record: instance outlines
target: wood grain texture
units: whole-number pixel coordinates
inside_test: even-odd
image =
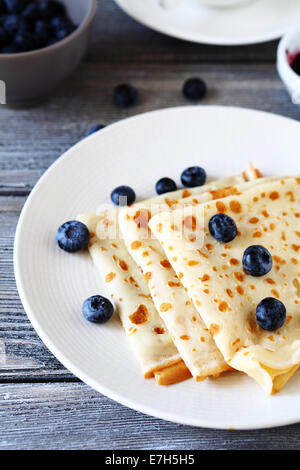
[[[300,449],[300,425],[262,431],[242,432],[199,429],[174,424],[143,415],[121,406],[89,388],[70,373],[54,358],[35,333],[22,307],[15,284],[13,269],[13,240],[18,217],[27,196],[42,173],[68,148],[86,135],[88,129],[95,123],[109,124],[129,116],[156,109],[188,104],[180,92],[185,78],[196,75],[204,77],[210,91],[201,105],[215,104],[240,106],[269,111],[299,119],[300,108],[293,105],[277,75],[275,65],[276,42],[246,47],[221,47],[200,45],[169,38],[140,25],[126,15],[110,0],[101,0],[90,48],[85,61],[73,75],[48,99],[36,107],[17,111],[0,106],[0,340],[4,341],[7,360],[4,367],[0,365],[0,449],[256,449]],[[138,105],[128,111],[120,110],[112,104],[112,88],[120,82],[131,82],[139,89],[140,97]]]

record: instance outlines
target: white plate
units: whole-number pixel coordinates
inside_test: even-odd
[[[120,7],[136,20],[158,31],[178,38],[200,43],[220,45],[237,45],[252,44],[272,40],[281,37],[300,16],[300,0],[254,0],[244,4],[226,8],[211,8],[201,5],[199,0],[185,0],[176,8],[169,10],[165,10],[159,6],[158,0],[115,0]]]
[[[178,181],[182,170],[189,165],[200,164],[206,169],[210,178],[224,177],[241,172],[250,159],[267,175],[299,174],[299,143],[300,125],[295,121],[269,114],[235,108],[197,106],[171,109],[144,114],[110,126],[80,142],[52,165],[34,188],[23,209],[17,229],[15,243],[15,273],[20,296],[27,314],[40,337],[56,357],[74,374],[100,392],[125,405],[151,415],[184,424],[217,428],[233,428],[238,429],[276,426],[300,421],[300,372],[295,375],[278,395],[270,397],[251,379],[239,373],[232,373],[215,380],[207,380],[201,383],[191,380],[169,387],[159,387],[154,380],[144,380],[117,318],[102,326],[89,323],[82,317],[81,306],[84,299],[91,295],[105,292],[88,254],[70,255],[57,248],[55,241],[56,228],[63,222],[75,218],[78,213],[93,211],[102,202],[108,201],[111,190],[119,184],[128,184],[135,188],[137,195],[141,198],[153,196],[155,183],[161,176],[170,176]]]

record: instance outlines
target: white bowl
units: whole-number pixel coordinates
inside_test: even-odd
[[[199,3],[201,3],[208,6],[217,7],[224,7],[236,5],[243,3],[249,2],[254,0],[199,0]],[[173,8],[175,7],[184,1],[185,0],[159,0],[160,3],[163,7],[168,8]]]
[[[292,30],[283,36],[279,44],[277,52],[277,69],[280,77],[284,83],[289,93],[294,104],[300,104],[300,76],[294,72],[290,65],[291,59],[294,54],[300,53],[300,30],[299,25],[297,28]]]

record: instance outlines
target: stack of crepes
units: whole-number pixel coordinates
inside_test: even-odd
[[[298,266],[298,251],[300,247],[300,231],[297,208],[300,200],[300,186],[297,179],[264,178],[251,166],[241,175],[216,181],[197,188],[185,189],[157,197],[129,207],[79,216],[78,219],[88,226],[91,236],[89,251],[107,287],[108,293],[115,303],[123,326],[146,378],[155,377],[158,383],[164,385],[175,383],[193,376],[198,382],[210,376],[214,377],[231,368],[245,372],[259,382],[268,393],[279,391],[300,364],[300,306],[300,270]],[[260,300],[269,295],[280,299],[286,305],[288,317],[282,328],[273,333],[262,330],[256,323],[255,310]],[[273,269],[268,275],[258,278],[247,275],[243,269],[241,260],[245,249],[252,244],[263,244],[273,255]],[[234,219],[238,228],[238,237],[229,244],[220,244],[208,232],[208,220],[218,212],[225,212]]]

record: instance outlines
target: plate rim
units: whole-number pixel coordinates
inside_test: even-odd
[[[42,184],[49,174],[63,161],[70,158],[75,148],[82,146],[86,140],[92,140],[98,138],[97,133],[84,138],[71,147],[54,161],[41,176],[36,183],[27,198],[21,211],[17,224],[13,248],[13,255],[14,273],[19,296],[27,316],[39,337],[52,354],[73,374],[93,389],[111,399],[131,409],[156,418],[179,424],[196,427],[201,427],[210,429],[231,430],[247,430],[264,429],[295,424],[300,422],[300,415],[286,420],[262,421],[258,424],[248,425],[240,424],[231,429],[226,425],[221,425],[219,421],[213,421],[202,418],[200,423],[198,418],[180,419],[176,414],[176,418],[169,412],[164,412],[158,411],[150,406],[140,404],[134,400],[129,399],[91,378],[79,367],[75,363],[68,359],[62,351],[56,347],[51,338],[36,318],[25,290],[22,284],[22,279],[20,264],[18,259],[21,241],[22,227],[32,200]],[[114,128],[126,125],[128,121],[143,119],[147,119],[149,115],[158,114],[164,114],[178,112],[182,110],[197,109],[195,106],[190,105],[188,106],[178,106],[150,111],[122,119],[108,126],[101,131],[101,135],[110,131]],[[199,109],[229,110],[240,111],[255,114],[261,114],[274,117],[280,120],[287,120],[299,125],[300,123],[294,119],[273,113],[249,108],[234,106],[210,105],[202,105]]]
[[[165,29],[144,18],[143,19],[127,8],[123,0],[114,0],[115,2],[121,9],[125,13],[136,21],[153,30],[162,34],[175,38],[195,43],[219,46],[241,46],[258,44],[279,39],[285,34],[286,30],[284,27],[278,29],[278,30],[268,34],[253,36],[252,39],[246,38],[238,38],[235,40],[231,40],[225,37],[207,37],[207,35],[194,35],[184,34],[184,35],[169,28]]]

